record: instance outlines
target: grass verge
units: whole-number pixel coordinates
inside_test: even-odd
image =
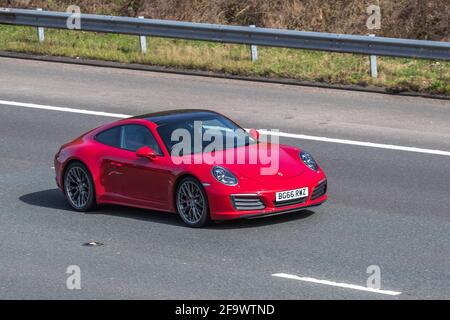
[[[167,67],[222,72],[227,74],[297,79],[296,80],[348,85],[379,86],[391,91],[412,91],[433,94],[450,95],[450,62],[396,58],[378,57],[379,78],[375,79],[371,78],[369,73],[370,67],[368,56],[279,48],[259,47],[259,60],[251,63],[249,46],[184,40],[176,40],[151,37],[147,38],[148,52],[145,56],[140,53],[139,40],[137,36],[46,29],[44,43],[38,43],[36,28],[0,25],[0,50],[5,51],[72,57],[163,66]]]

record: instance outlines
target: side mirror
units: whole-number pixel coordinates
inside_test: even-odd
[[[249,135],[257,141],[259,141],[259,136],[260,136],[259,132],[255,129],[250,129],[249,131]]]
[[[136,156],[139,157],[147,158],[148,159],[154,161],[156,160],[158,156],[154,151],[154,150],[147,146],[143,146],[136,151]]]

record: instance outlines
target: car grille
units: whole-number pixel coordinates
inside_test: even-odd
[[[311,200],[315,200],[315,199],[319,198],[325,194],[327,190],[327,180],[324,180],[324,181],[317,185],[314,190],[311,196]]]
[[[287,200],[288,201],[279,202],[273,201],[275,207],[282,207],[291,205],[300,204],[306,202],[307,198],[307,196],[297,199]]]
[[[234,195],[232,196],[231,197],[232,203],[236,210],[244,211],[247,210],[260,210],[265,208],[264,204],[258,196],[254,195]]]

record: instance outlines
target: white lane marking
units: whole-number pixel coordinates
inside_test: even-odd
[[[11,101],[0,100],[0,105],[13,106],[23,107],[30,108],[48,110],[55,111],[59,111],[72,113],[92,115],[119,118],[126,118],[131,117],[131,115],[112,113],[103,112],[87,110],[70,108],[50,106],[45,105],[41,105],[29,103],[23,103]]]
[[[276,132],[265,130],[257,130],[263,134],[276,135],[276,136],[299,139],[334,143],[352,145],[393,150],[421,153],[437,155],[450,156],[450,151],[437,150],[403,146],[376,143],[359,141],[340,139],[306,135],[280,132]],[[125,118],[132,117],[132,115],[95,111],[80,109],[61,107],[34,104],[30,103],[25,103],[10,101],[0,100],[0,105],[10,106],[14,106],[30,108],[74,113],[109,117],[118,118]]]
[[[260,133],[265,134],[274,135],[282,137],[292,138],[317,141],[334,143],[351,145],[392,150],[406,151],[411,152],[431,154],[438,155],[450,156],[450,151],[446,151],[433,149],[428,149],[395,145],[375,143],[342,139],[329,138],[325,137],[314,136],[298,134],[294,134],[281,132],[275,132],[264,130],[258,130]]]
[[[271,276],[277,277],[295,280],[313,283],[327,285],[344,288],[357,290],[375,293],[390,295],[394,296],[402,294],[400,293],[402,292],[387,290],[375,289],[357,285],[342,283],[335,282],[326,280],[321,280],[308,277],[299,277],[299,276],[282,273],[276,273]]]

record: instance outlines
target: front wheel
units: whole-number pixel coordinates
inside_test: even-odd
[[[80,211],[90,211],[96,207],[95,196],[95,190],[93,180],[86,166],[79,162],[74,162],[69,165],[65,172],[64,179],[64,187],[65,193],[69,203],[75,210]]]
[[[201,184],[195,179],[191,177],[185,177],[178,185],[176,192],[176,207],[178,212],[184,223],[191,227],[201,227],[207,225],[210,221],[209,208],[206,194]]]

